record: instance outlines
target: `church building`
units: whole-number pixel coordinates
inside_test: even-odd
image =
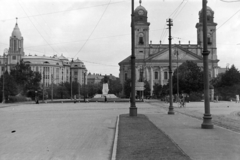
[[[149,82],[152,96],[153,91],[153,87],[155,83],[159,84],[164,85],[168,83],[169,75],[169,44],[153,44],[149,39],[149,29],[150,24],[148,21],[148,11],[141,4],[136,8],[134,12],[135,34],[135,38],[136,74],[136,82],[140,82],[146,80]],[[173,71],[181,64],[186,61],[194,61],[199,67],[203,68],[203,58],[202,54],[203,48],[203,30],[202,13],[202,9],[199,13],[199,21],[196,25],[197,37],[197,44],[182,44],[172,45],[172,69]],[[212,77],[216,77],[219,69],[218,64],[219,60],[217,58],[216,33],[216,28],[217,24],[214,22],[214,11],[209,7],[207,7],[207,26],[208,50],[210,51],[209,58],[209,70]],[[120,72],[119,76],[122,86],[124,83],[127,79],[131,79],[131,55],[119,63],[120,68]],[[175,54],[178,53],[178,56]]]
[[[29,64],[32,70],[33,71],[37,71],[41,73],[42,77],[41,83],[45,83],[44,84],[45,87],[49,87],[52,83],[56,84],[60,84],[64,82],[70,82],[70,80],[75,81],[81,84],[85,83],[84,82],[84,77],[86,81],[87,84],[87,71],[86,67],[82,61],[77,58],[76,60],[70,60],[65,57],[62,55],[58,57],[57,55],[53,55],[52,57],[32,55],[25,55],[24,50],[24,40],[21,33],[17,23],[16,23],[11,36],[10,35],[10,40],[9,49],[5,49],[3,55],[4,56],[0,56],[0,75],[2,75],[6,70],[10,73],[11,68],[21,61],[22,59],[24,63]]]

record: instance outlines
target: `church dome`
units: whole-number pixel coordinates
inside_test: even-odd
[[[214,14],[214,12],[208,5],[206,11],[207,9],[207,16],[213,16]],[[203,15],[202,14],[202,8],[199,12],[199,16]]]
[[[17,23],[16,23],[15,27],[12,33],[12,37],[17,37],[15,38],[21,39],[22,37],[20,30]]]
[[[140,6],[137,7],[134,12],[136,14],[138,14],[139,10],[145,11],[143,12],[146,14],[147,14],[147,10],[144,8],[146,7],[144,7],[140,5]]]
[[[134,11],[134,21],[138,23],[147,23],[147,10],[141,5],[141,1],[140,0],[140,4]]]

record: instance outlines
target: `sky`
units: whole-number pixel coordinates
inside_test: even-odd
[[[119,67],[118,63],[130,55],[131,55],[131,30],[130,26],[131,18],[131,0],[0,0],[0,55],[2,55],[5,48],[9,48],[9,40],[16,23],[16,17],[18,17],[17,23],[24,39],[24,47],[25,55],[51,56],[56,55],[60,56],[62,55],[70,59],[74,59],[78,58],[84,62],[89,73],[98,73],[104,75],[112,74],[119,77]],[[202,7],[202,0],[142,0],[142,5],[148,10],[148,22],[150,22],[150,32],[149,39],[154,44],[159,44],[160,39],[164,44],[168,44],[168,33],[166,19],[173,18],[172,34],[173,38],[172,44],[180,42],[185,45],[189,41],[193,44],[197,44],[197,31],[195,27],[199,20],[198,13]],[[209,0],[207,5],[215,11],[214,20],[217,24],[217,55],[219,60],[219,66],[224,67],[234,65],[240,70],[240,2],[229,2],[233,0],[225,0],[226,2],[219,0]],[[135,0],[135,9],[139,4],[139,0]]]

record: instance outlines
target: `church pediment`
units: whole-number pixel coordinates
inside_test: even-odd
[[[176,48],[178,49],[174,48],[173,48],[171,53],[172,55],[172,60],[177,60],[177,53],[178,55],[178,59],[181,60],[186,61],[188,60],[192,61],[197,60],[202,60],[202,57],[190,51],[184,49]],[[151,56],[146,60],[148,61],[164,61],[162,60],[168,61],[169,59],[169,49],[165,49],[167,50],[161,51]]]

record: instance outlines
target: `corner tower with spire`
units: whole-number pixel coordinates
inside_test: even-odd
[[[18,28],[17,17],[16,19],[16,23],[11,36],[10,38],[10,42],[8,54],[8,64],[15,64],[20,61],[21,57],[24,56],[23,42],[23,38],[20,31],[19,26]]]

